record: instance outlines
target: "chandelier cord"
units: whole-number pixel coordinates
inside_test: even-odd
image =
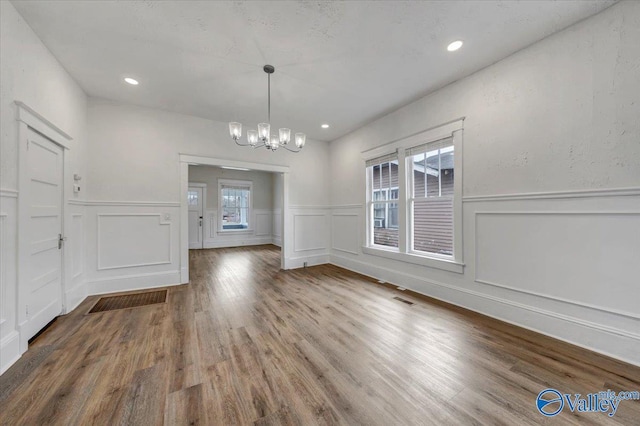
[[[270,75],[272,74],[268,73],[268,123],[271,123],[270,114]]]

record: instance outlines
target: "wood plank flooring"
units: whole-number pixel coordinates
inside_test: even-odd
[[[61,317],[33,343],[20,361],[0,377],[0,425],[44,424],[77,425],[242,424],[270,425],[291,424],[400,425],[487,424],[640,424],[640,401],[623,401],[613,419],[597,413],[574,414],[565,409],[558,417],[547,419],[537,412],[534,401],[540,391],[550,386],[564,392],[585,394],[605,390],[640,390],[640,369],[556,340],[449,305],[390,289],[360,275],[330,265],[292,271],[279,271],[279,249],[273,246],[191,251],[191,284],[169,288],[168,303],[87,315],[98,297],[90,297],[69,315]],[[413,306],[393,298],[397,296],[413,301]]]

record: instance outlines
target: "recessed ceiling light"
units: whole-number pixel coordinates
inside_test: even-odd
[[[323,124],[320,126],[324,129],[326,129],[330,127],[329,124]]]
[[[451,52],[458,50],[463,45],[463,41],[459,40],[458,40],[451,43],[447,46],[447,50]]]
[[[131,85],[137,85],[140,83],[137,80],[129,77],[127,77],[123,79],[125,82]]]

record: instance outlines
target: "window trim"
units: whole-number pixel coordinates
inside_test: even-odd
[[[365,163],[366,181],[365,244],[362,248],[363,253],[458,273],[464,273],[463,248],[463,223],[462,200],[463,176],[463,125],[464,117],[407,137],[371,150],[363,152]],[[435,142],[446,137],[452,137],[454,149],[454,174],[455,172],[453,203],[453,256],[448,256],[413,250],[412,246],[411,221],[409,203],[412,180],[407,173],[407,156],[404,150],[420,144]],[[399,224],[398,249],[373,244],[373,205],[371,184],[372,180],[372,168],[366,166],[366,161],[397,151],[398,158],[399,190],[398,208]]]
[[[218,179],[218,209],[217,216],[218,226],[217,233],[221,234],[246,233],[253,233],[253,181],[247,180],[240,180]],[[223,204],[222,187],[225,185],[232,185],[246,187],[249,189],[248,205],[247,222],[248,221],[246,229],[223,229],[223,221],[224,209]]]

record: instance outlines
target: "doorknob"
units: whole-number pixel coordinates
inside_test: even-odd
[[[63,237],[62,234],[59,234],[58,243],[58,249],[61,249],[63,245],[63,243],[66,239],[66,237]]]

